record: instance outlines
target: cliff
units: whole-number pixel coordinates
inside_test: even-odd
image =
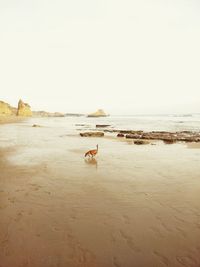
[[[31,108],[29,104],[25,103],[20,99],[18,103],[18,108],[10,106],[9,104],[2,101],[0,101],[0,115],[2,118],[2,115],[7,116],[11,116],[28,117],[32,117],[30,116],[37,117],[56,117],[75,116],[84,116],[84,114],[65,113],[57,112],[38,111],[31,111]]]
[[[28,117],[32,116],[31,106],[30,108],[29,104],[25,103],[21,100],[20,99],[18,103],[17,116],[23,116]]]
[[[11,109],[13,109],[9,104],[2,101],[0,101],[0,115],[13,115],[14,113],[12,112],[15,112]]]

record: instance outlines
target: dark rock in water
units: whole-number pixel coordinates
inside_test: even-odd
[[[122,134],[126,135],[126,138],[129,139],[133,139],[152,140],[162,140],[163,142],[170,143],[174,143],[179,141],[184,142],[200,142],[200,131],[197,132],[189,131],[170,132],[164,131],[156,131],[146,132],[139,130],[140,131],[131,130],[127,130],[107,129],[102,129],[103,132],[115,133]]]
[[[102,124],[98,124],[97,126],[96,124],[96,128],[103,128],[111,126],[112,125],[108,125],[104,124],[106,125]]]
[[[128,130],[124,130],[110,129],[106,129],[102,131],[105,131],[103,132],[115,133],[130,134],[135,134],[142,135],[143,131],[139,130],[138,131]]]
[[[34,124],[33,123],[32,127],[42,127],[40,125]]]
[[[172,144],[176,143],[176,140],[174,139],[163,139],[163,142],[166,144]]]
[[[149,142],[148,141],[140,140],[136,140],[135,139],[134,144],[138,145],[142,145],[149,144]]]
[[[121,130],[118,132],[125,134],[129,134],[136,135],[134,134],[140,135],[144,132],[139,130],[138,131],[128,130]]]
[[[75,124],[75,126],[89,126],[91,125],[85,124]]]
[[[192,132],[188,131],[181,131],[179,132],[176,133],[190,134]]]
[[[102,132],[83,132],[85,133],[80,133],[80,136],[85,137],[103,137],[104,135],[104,133]]]
[[[78,117],[85,116],[85,114],[81,114],[77,113],[79,114],[75,113],[67,113],[63,115],[66,117]]]
[[[118,132],[117,137],[123,137],[126,136],[122,133],[119,133]]]
[[[127,134],[126,137],[128,139],[140,139],[141,137],[142,136],[136,133],[134,134]]]

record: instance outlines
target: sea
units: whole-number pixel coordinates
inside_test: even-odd
[[[86,116],[74,117],[54,118],[33,118],[24,123],[29,124],[36,123],[51,127],[55,125],[55,124],[59,127],[64,127],[70,133],[74,133],[80,130],[86,130],[95,129],[97,125],[110,125],[106,128],[110,129],[131,130],[156,131],[169,131],[173,132],[180,131],[200,131],[200,113],[198,114],[183,114],[179,115],[175,114],[169,115],[116,115],[112,115],[107,117],[91,118]]]
[[[74,152],[78,152],[81,157],[87,149],[96,147],[96,143],[100,145],[102,149],[110,147],[110,150],[115,149],[120,145],[113,145],[112,142],[116,142],[116,133],[112,133],[112,130],[132,130],[155,131],[168,131],[172,132],[183,131],[189,131],[200,132],[200,114],[186,114],[182,115],[160,115],[122,116],[112,115],[107,117],[93,118],[82,116],[72,116],[52,118],[35,118],[37,117],[28,118],[21,122],[8,124],[0,125],[0,148],[7,148],[11,147],[20,149],[16,154],[15,161],[27,164],[38,163],[45,158],[47,159],[51,156],[53,157],[70,158],[77,162],[77,158],[74,156]],[[80,138],[80,132],[103,130],[101,128],[97,128],[96,125],[110,125],[105,128],[111,130],[105,134],[105,138]],[[32,127],[34,124],[39,125],[36,128]],[[105,149],[104,155],[108,152]],[[130,152],[128,148],[126,153]],[[68,153],[63,156],[62,153]],[[118,149],[122,150],[123,146]]]

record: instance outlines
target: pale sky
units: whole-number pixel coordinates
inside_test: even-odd
[[[70,112],[92,112],[99,108],[103,108],[107,112],[115,114],[195,112],[200,112],[200,0],[31,0],[0,0],[0,99],[16,106],[19,97],[30,104],[34,110],[40,110]]]

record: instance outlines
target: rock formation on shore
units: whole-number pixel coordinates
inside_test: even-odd
[[[168,144],[172,144],[178,141],[191,142],[200,142],[200,133],[196,132],[187,131],[173,132],[160,131],[144,132],[137,132],[132,131],[132,133],[130,133],[126,134],[126,138],[133,139],[153,140],[161,140]]]
[[[39,111],[31,111],[31,108],[29,104],[25,103],[20,99],[18,103],[18,108],[10,106],[9,104],[3,101],[0,101],[0,115],[8,116],[12,116],[31,117],[31,116],[36,117],[57,117],[74,116],[83,116],[83,114],[77,114],[69,113],[67,114],[59,112],[55,112]]]
[[[105,110],[99,109],[97,111],[88,115],[88,117],[104,117],[109,116],[103,111]]]
[[[105,128],[110,126],[112,125],[104,124],[98,124],[97,123],[96,128]]]
[[[65,115],[65,114],[58,112],[53,112],[39,111],[33,111],[32,114],[34,117],[64,117]]]
[[[13,115],[13,111],[12,108],[9,104],[2,101],[0,101],[0,115]]]
[[[103,132],[116,133],[117,133],[117,137],[124,137],[128,139],[149,140],[161,140],[165,143],[168,144],[172,144],[178,142],[200,142],[200,132],[186,131],[171,132],[163,131],[155,131],[147,132],[139,130],[140,131],[130,130],[116,130],[118,129],[111,130],[107,129],[109,130],[103,130]]]
[[[25,103],[20,99],[18,103],[17,116],[23,116],[28,117],[32,116],[32,113],[31,108],[29,104]]]
[[[79,136],[86,137],[103,137],[104,135],[104,133],[102,132],[84,132],[79,134],[81,135]]]

